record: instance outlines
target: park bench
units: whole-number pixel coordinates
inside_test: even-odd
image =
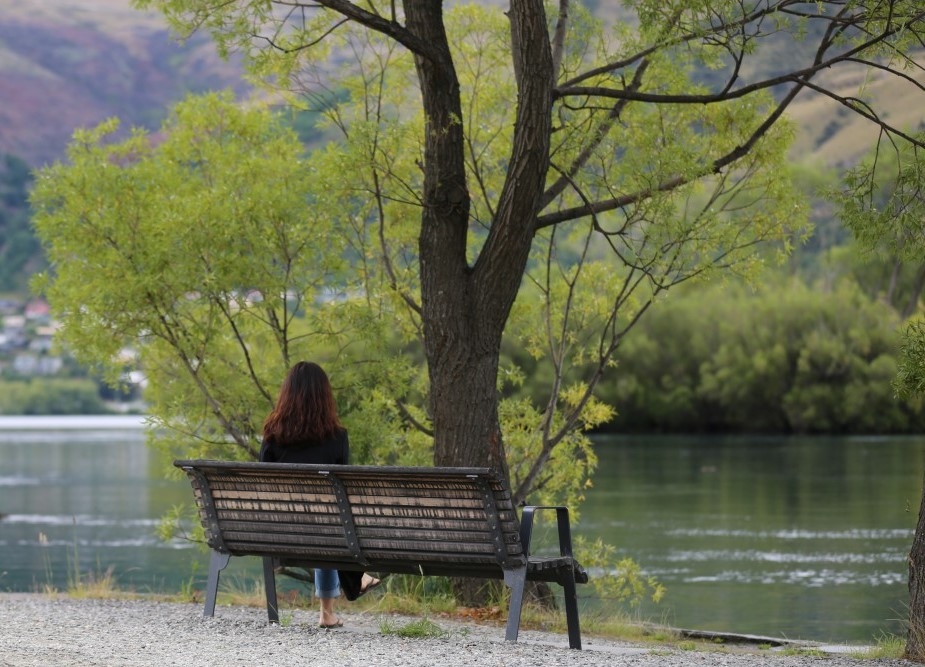
[[[576,583],[587,583],[588,575],[573,557],[567,507],[536,506],[523,508],[520,526],[505,478],[492,469],[354,466],[180,460],[173,463],[189,475],[211,554],[204,614],[213,617],[220,572],[227,566],[231,556],[262,556],[269,622],[279,622],[274,568],[282,561],[308,562],[312,567],[380,573],[501,579],[511,590],[505,640],[517,641],[526,581],[556,582],[563,587],[570,648],[581,649]],[[535,511],[556,511],[560,555],[536,556],[529,552]]]

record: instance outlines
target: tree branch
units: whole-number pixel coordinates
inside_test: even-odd
[[[360,8],[357,4],[346,0],[314,0],[320,5],[338,13],[368,28],[393,39],[404,46],[414,54],[432,61],[435,65],[441,63],[440,53],[425,41],[420,39],[398,22],[398,16],[393,4],[393,12],[391,18],[385,18],[379,15]],[[289,4],[305,5],[305,2],[291,3],[274,0],[276,4],[284,5]]]

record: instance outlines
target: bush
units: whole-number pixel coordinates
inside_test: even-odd
[[[601,386],[601,398],[617,407],[619,415],[610,427],[619,429],[685,432],[720,431],[794,433],[896,433],[920,431],[925,425],[925,412],[919,402],[895,397],[892,384],[898,368],[900,318],[892,308],[863,294],[851,280],[830,291],[814,291],[796,279],[753,292],[742,286],[713,287],[684,294],[657,306],[630,333],[620,351],[618,369]]]
[[[102,414],[110,412],[99,397],[97,382],[88,379],[36,378],[28,380],[16,380],[0,381],[0,414],[11,415],[53,415]]]

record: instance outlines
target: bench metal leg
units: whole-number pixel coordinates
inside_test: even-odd
[[[268,618],[270,623],[279,623],[277,592],[275,582],[275,571],[276,559],[272,557],[263,557],[263,563],[264,579]]]
[[[565,608],[570,648],[581,650],[581,639],[576,586],[573,573],[563,583]]]
[[[228,564],[230,559],[230,554],[224,554],[213,550],[211,555],[204,610],[203,617],[213,617],[216,603],[217,591],[220,573]]]
[[[555,510],[556,514],[558,533],[560,556],[571,559],[573,555],[568,508],[564,506],[528,506],[523,509],[520,527],[520,537],[523,548],[529,559],[530,547],[535,511],[540,510]],[[581,642],[574,565],[573,559],[571,566],[564,576],[557,577],[557,581],[563,586],[570,648],[581,650]]]
[[[511,589],[511,595],[505,640],[517,642],[522,611],[526,580],[526,568],[524,567],[517,570],[505,570],[504,575],[505,584]]]

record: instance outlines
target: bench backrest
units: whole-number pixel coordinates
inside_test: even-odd
[[[233,555],[279,556],[292,561],[303,560],[313,566],[376,571],[377,566],[392,572],[503,577],[503,570],[523,567],[526,562],[518,531],[518,523],[509,488],[501,475],[487,468],[431,468],[250,463],[197,460],[174,462],[189,475],[210,548]]]

